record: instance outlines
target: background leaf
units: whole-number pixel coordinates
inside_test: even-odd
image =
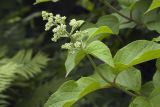
[[[138,1],[140,0],[118,0],[118,1],[121,6],[121,7],[126,8],[132,8],[130,7],[134,6],[134,4]]]
[[[97,22],[96,24],[98,27],[103,26],[108,26],[108,27],[112,29],[110,30],[112,30],[114,34],[118,34],[119,32],[119,20],[117,19],[118,18],[112,15],[106,15],[101,17],[100,17]]]

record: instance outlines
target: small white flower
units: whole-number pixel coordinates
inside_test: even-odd
[[[77,31],[71,36],[75,39],[79,39],[77,38],[81,37],[82,32],[81,31]]]
[[[59,14],[54,17],[55,18],[55,22],[61,24],[65,24],[66,17],[65,16],[61,17]]]
[[[53,14],[51,13],[45,12],[47,11],[42,11],[42,16],[43,20],[48,20],[49,18],[53,18]]]
[[[69,24],[69,25],[75,29],[81,26],[84,22],[83,20],[79,20],[77,21],[74,19],[72,19]]]
[[[52,41],[57,42],[57,41],[59,38],[59,36],[55,34],[54,34],[52,38],[51,39]]]
[[[66,43],[60,47],[63,49],[66,49],[71,50],[73,47],[73,43]]]
[[[66,32],[66,25],[60,24],[62,25],[59,25],[51,31],[53,31],[53,33],[62,33]]]
[[[74,43],[75,48],[80,48],[81,46],[81,42],[77,41]]]
[[[46,11],[42,11],[42,16],[43,20],[47,20],[48,18],[48,13]]]
[[[51,26],[52,28],[54,24],[54,20],[53,17],[54,17],[52,13],[49,13],[45,11],[42,11],[42,16],[43,20],[47,20],[48,21],[45,26],[45,30],[47,31],[50,30]]]
[[[52,30],[54,34],[52,40],[53,41],[55,41],[56,42],[59,38],[64,37],[68,37],[66,29],[66,25],[60,24],[62,25],[59,25],[55,28]]]
[[[45,31],[47,31],[51,29],[51,28],[54,24],[51,22],[47,22],[45,26]]]

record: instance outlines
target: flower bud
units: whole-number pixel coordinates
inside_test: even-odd
[[[77,21],[74,19],[72,19],[69,24],[69,25],[75,29],[81,26],[84,22],[83,20],[79,20]]]

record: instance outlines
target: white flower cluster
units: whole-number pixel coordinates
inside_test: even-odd
[[[74,19],[72,19],[69,24],[71,27],[75,29],[80,27],[84,22],[83,20],[79,20],[77,21]]]
[[[52,41],[56,42],[59,39],[63,37],[65,37],[70,38],[71,42],[70,43],[66,43],[61,46],[62,49],[66,49],[70,50],[70,52],[74,53],[74,50],[79,49],[83,46],[82,38],[86,33],[85,31],[81,31],[77,30],[84,22],[83,20],[78,20],[78,21],[74,19],[71,20],[69,24],[71,28],[71,30],[69,33],[66,29],[67,27],[65,23],[66,18],[64,15],[63,17],[59,15],[60,14],[54,16],[52,13],[49,13],[45,11],[42,11],[42,16],[44,21],[45,19],[47,22],[45,26],[45,30],[47,31],[51,29],[53,27],[52,31],[54,34],[52,38]]]
[[[59,25],[55,28],[52,30],[54,34],[52,38],[52,41],[57,42],[58,39],[62,37],[68,37],[66,29],[66,25],[62,24],[60,25]]]
[[[45,30],[47,31],[51,29],[53,26],[57,26],[58,24],[62,25],[60,24],[65,24],[66,17],[64,16],[62,17],[59,15],[54,16],[52,13],[49,13],[45,11],[42,11],[42,16],[43,20],[47,20],[48,21],[45,26]]]

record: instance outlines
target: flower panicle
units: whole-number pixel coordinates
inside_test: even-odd
[[[72,52],[70,53],[74,53],[74,50],[82,48],[83,43],[81,39],[82,39],[82,37],[87,33],[84,31],[76,30],[81,27],[81,25],[85,22],[82,20],[78,20],[74,19],[70,20],[69,25],[70,26],[72,30],[69,32],[67,31],[66,18],[65,16],[62,16],[58,14],[57,15],[53,15],[53,13],[49,13],[45,11],[42,11],[42,17],[44,21],[48,21],[47,22],[45,25],[45,31],[50,31],[48,30],[52,29],[53,35],[52,39],[51,40],[55,42],[61,38],[66,37],[64,38],[69,38],[71,42],[63,44],[61,47],[62,49],[66,49],[70,51]]]

